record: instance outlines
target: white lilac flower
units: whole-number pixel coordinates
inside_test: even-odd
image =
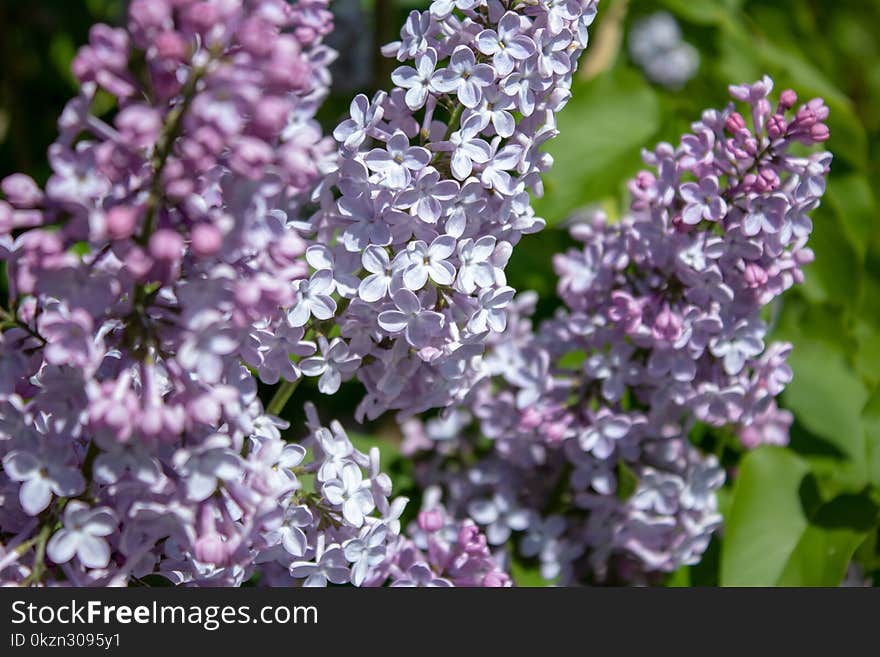
[[[503,332],[506,326],[507,316],[504,310],[513,298],[515,291],[509,285],[496,289],[485,289],[481,291],[478,300],[478,308],[471,317],[467,326],[469,330],[476,334],[480,334],[490,329],[497,332]]]
[[[23,450],[15,450],[6,454],[3,459],[3,471],[13,481],[22,483],[19,489],[19,498],[22,508],[30,515],[35,516],[47,508],[52,500],[53,494],[58,497],[68,497],[82,493],[86,484],[84,477],[78,469],[67,463],[64,450],[53,449],[44,454]]]
[[[334,286],[333,275],[330,270],[323,269],[313,273],[309,280],[303,279],[297,282],[298,302],[288,311],[288,320],[293,327],[300,327],[306,324],[311,316],[321,320],[331,319],[336,311],[336,302],[331,296]]]
[[[432,77],[431,84],[436,90],[442,93],[455,93],[463,106],[472,109],[479,104],[482,94],[482,89],[489,86],[495,81],[496,71],[487,64],[476,63],[474,52],[470,47],[461,45],[454,50],[450,57],[448,67],[438,70]]]
[[[318,386],[320,391],[325,394],[333,394],[338,390],[342,382],[351,376],[357,368],[361,358],[351,353],[349,346],[340,337],[328,342],[324,336],[319,336],[318,341],[320,355],[307,358],[300,362],[300,369],[306,376],[319,376]]]
[[[349,580],[350,574],[348,562],[340,545],[331,545],[330,547],[316,554],[314,561],[294,561],[290,567],[290,573],[294,578],[303,579],[303,587],[325,587],[328,583],[343,584]]]
[[[501,18],[496,29],[487,29],[478,34],[476,38],[477,48],[485,55],[492,56],[492,63],[497,73],[502,76],[512,73],[516,61],[525,60],[535,52],[535,45],[531,38],[522,33],[522,17],[514,12],[508,11]]]
[[[415,61],[415,67],[405,66],[399,67],[393,71],[391,79],[399,87],[406,89],[405,101],[407,106],[412,110],[418,110],[425,104],[429,91],[432,86],[432,79],[437,63],[437,52],[432,48],[428,48],[425,52],[418,55]]]
[[[77,500],[71,500],[65,507],[62,523],[62,528],[56,531],[49,540],[46,549],[47,556],[58,565],[66,563],[76,556],[85,568],[105,568],[110,561],[111,551],[106,538],[116,530],[118,522],[112,510],[106,507],[92,508],[86,504]]]
[[[507,541],[513,531],[522,531],[528,528],[530,515],[527,510],[519,507],[508,496],[498,493],[490,499],[482,499],[474,500],[468,507],[468,512],[472,519],[482,525],[486,525],[486,535],[491,545],[500,545]]]
[[[426,167],[431,157],[429,151],[423,147],[410,145],[410,140],[403,132],[398,130],[391,137],[387,142],[385,148],[375,148],[369,151],[364,157],[364,162],[369,169],[380,174],[387,186],[393,189],[403,189],[410,181],[412,173]]]
[[[403,282],[409,290],[416,291],[421,290],[427,283],[429,278],[439,285],[452,285],[456,272],[455,267],[447,260],[455,252],[456,244],[455,239],[447,235],[441,235],[434,239],[429,245],[422,241],[415,241],[410,244],[405,254],[408,264],[403,271]]]
[[[361,586],[365,581],[371,570],[383,562],[386,554],[386,539],[388,532],[387,527],[382,524],[376,524],[367,533],[360,537],[351,539],[343,544],[345,558],[351,563],[351,582],[356,586]]]
[[[342,467],[340,478],[330,480],[324,483],[322,490],[324,497],[333,505],[341,508],[344,519],[355,527],[361,527],[364,523],[365,515],[369,513],[376,507],[373,496],[369,489],[369,481],[364,480],[360,468],[353,464],[347,464]]]

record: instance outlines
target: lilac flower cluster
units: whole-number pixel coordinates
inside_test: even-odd
[[[393,587],[506,587],[512,585],[512,580],[502,567],[501,562],[491,551],[487,538],[471,519],[457,520],[451,516],[441,502],[439,488],[431,487],[423,492],[423,507],[414,523],[409,526],[410,537],[398,536],[389,544],[386,557],[375,569],[371,584],[376,585],[388,582]]]
[[[427,12],[411,12],[398,40],[383,50],[403,63],[392,75],[395,88],[369,99],[361,94],[352,101],[350,115],[333,133],[339,142],[339,170],[321,192],[322,207],[312,220],[318,243],[309,250],[309,262],[316,271],[308,285],[319,301],[292,321],[298,327],[312,316],[323,321],[334,308],[341,335],[322,352],[323,392],[331,393],[360,365],[357,375],[368,390],[358,414],[372,418],[391,408],[407,415],[461,400],[480,375],[478,366],[486,336],[505,327],[505,307],[514,295],[503,273],[512,249],[522,235],[540,230],[544,224],[529,206],[529,191],[541,193],[540,176],[553,162],[539,147],[556,134],[555,113],[568,101],[571,77],[596,11],[596,0],[542,0],[526,3],[479,0],[456,1],[436,0]]]
[[[359,534],[386,487],[374,462],[340,446],[337,452],[315,452],[314,465],[302,465],[306,450],[280,441],[278,422],[264,411],[246,363],[268,382],[300,376],[288,353],[310,356],[316,351],[286,310],[309,302],[317,315],[319,285],[307,286],[306,247],[295,222],[310,191],[333,165],[334,149],[313,118],[329,82],[327,67],[335,54],[320,43],[332,24],[325,0],[133,0],[126,30],[97,24],[72,64],[82,92],[68,104],[59,121],[60,137],[48,152],[53,172],[44,190],[20,173],[3,179],[0,206],[0,254],[8,266],[9,306],[0,319],[0,484],[2,544],[0,580],[36,583],[62,578],[74,583],[115,583],[156,571],[182,582],[239,582],[279,544],[294,559],[322,558],[332,546]],[[288,509],[302,488],[295,474],[321,466],[320,489]],[[98,92],[114,96],[117,111],[107,120],[92,111]],[[335,532],[322,534],[328,517]]]
[[[801,267],[814,257],[806,245],[811,229],[809,213],[819,205],[832,156],[825,151],[801,156],[794,143],[810,146],[827,140],[827,108],[818,98],[793,111],[796,94],[784,90],[775,106],[770,99],[772,80],[765,78],[755,84],[731,87],[732,98],[748,105],[748,121],[731,105],[722,111],[707,111],[675,147],[664,143],[644,156],[655,171],[640,173],[631,183],[632,209],[619,223],[609,224],[601,214],[571,230],[585,246],[557,256],[558,291],[566,306],[534,332],[529,320],[535,297],[522,294],[507,307],[510,314],[504,334],[491,336],[482,366],[485,377],[463,405],[436,419],[407,425],[407,450],[428,452],[421,473],[422,481],[443,483],[455,517],[469,517],[485,528],[490,545],[503,546],[519,531],[519,554],[537,561],[545,578],[567,584],[592,581],[641,582],[699,560],[720,520],[715,493],[726,477],[715,455],[704,455],[688,439],[698,422],[737,436],[745,447],[785,443],[792,416],[774,401],[793,375],[786,361],[791,345],[766,342],[768,327],[761,312],[786,289],[802,280]]]

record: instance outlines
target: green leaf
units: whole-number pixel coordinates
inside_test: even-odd
[[[669,575],[664,584],[667,588],[683,588],[691,586],[690,567],[688,566],[682,566]]]
[[[847,568],[856,550],[865,539],[869,530],[876,524],[877,507],[864,495],[841,495],[820,507],[789,558],[784,570],[776,584],[782,586],[837,586],[844,578]]]
[[[76,256],[83,257],[91,253],[91,248],[88,242],[84,241],[80,241],[75,243],[69,247],[69,252]]]
[[[522,563],[519,559],[514,556],[510,561],[510,570],[512,579],[517,587],[544,587],[548,586],[548,582],[541,576],[539,566]]]
[[[811,461],[818,475],[832,479],[847,490],[860,490],[868,480],[864,428],[861,419],[862,410],[868,398],[868,391],[840,352],[823,343],[803,339],[796,342],[789,360],[795,376],[784,393],[785,404],[794,414],[797,422],[832,448],[832,454],[814,456]]]
[[[728,23],[734,20],[734,14],[742,4],[742,0],[661,0],[666,8],[684,20],[703,25],[715,25]]]
[[[618,484],[617,496],[622,501],[628,500],[633,494],[638,486],[639,479],[635,472],[620,458],[617,464],[616,473]]]
[[[866,467],[870,483],[876,487],[880,488],[880,386],[876,386],[863,409],[861,416],[865,429],[866,451]]]
[[[809,472],[808,464],[790,451],[776,447],[761,447],[750,453],[743,459],[734,489],[733,500],[726,526],[721,558],[720,584],[724,586],[755,586],[774,585],[783,572],[787,561],[808,525],[802,506],[799,491],[802,482]]]
[[[807,462],[788,450],[776,447],[761,447],[744,458],[734,490],[734,500],[729,514],[721,559],[721,584],[727,586],[837,586],[842,580],[855,551],[877,524],[878,508],[866,494],[843,494],[823,503]]]
[[[560,358],[557,364],[560,369],[578,370],[582,367],[587,355],[583,349],[578,349],[567,353]]]
[[[648,145],[658,129],[660,122],[659,104],[655,93],[642,76],[628,69],[619,66],[589,82],[575,81],[572,98],[559,115],[558,126],[561,136],[549,143],[547,151],[554,157],[555,165],[544,178],[545,196],[535,202],[536,211],[551,224],[563,221],[575,210],[588,203],[602,200],[605,196],[614,195],[621,189],[626,178],[639,168],[641,147]]]
[[[870,241],[877,214],[877,209],[871,186],[866,176],[851,174],[842,174],[829,176],[826,197],[829,204],[835,211],[839,219],[839,223],[859,257],[863,261]],[[819,243],[817,247],[821,255],[823,245]]]
[[[380,456],[380,461],[383,466],[390,465],[399,455],[399,450],[397,445],[388,439],[347,430],[346,432],[353,446],[358,450],[368,455],[370,449],[374,446],[378,448]]]

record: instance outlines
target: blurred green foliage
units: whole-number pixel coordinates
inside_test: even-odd
[[[880,500],[880,221],[874,189],[880,174],[880,2],[871,0],[602,0],[590,47],[574,84],[572,99],[559,118],[560,137],[548,146],[557,163],[545,182],[546,195],[535,204],[550,226],[540,237],[526,237],[510,263],[509,280],[517,289],[534,289],[542,295],[539,316],[548,316],[556,305],[551,257],[570,243],[563,225],[575,211],[599,203],[614,217],[626,204],[626,180],[640,169],[640,148],[675,140],[705,108],[724,106],[729,84],[756,80],[766,72],[774,77],[778,89],[793,87],[802,100],[821,95],[831,108],[829,148],[836,154],[825,202],[815,213],[812,246],[816,255],[803,286],[784,295],[774,336],[795,343],[792,361],[795,377],[782,401],[797,417],[789,448],[764,447],[744,457],[720,436],[705,438],[721,447],[737,475],[720,496],[726,524],[701,564],[672,574],[668,585],[837,585],[854,555],[867,575],[880,579],[877,545],[878,504]],[[42,180],[48,173],[44,155],[55,134],[55,121],[64,103],[76,90],[68,66],[77,46],[85,42],[90,24],[98,21],[119,22],[124,12],[124,0],[0,0],[0,175],[23,170]],[[651,84],[627,56],[626,35],[634,20],[663,8],[680,21],[685,39],[699,49],[701,61],[698,73],[682,90],[670,91]],[[340,27],[340,39],[369,39],[371,48],[394,38],[407,13],[428,3],[409,0],[366,0]],[[346,110],[351,94],[384,86],[394,61],[364,57],[359,82],[332,97],[320,115],[329,129]],[[410,465],[396,454],[396,430],[391,420],[363,426],[357,440],[366,445],[376,441],[401,493],[412,487]],[[361,392],[351,384],[334,397],[322,400],[327,415],[349,420]],[[301,401],[319,398],[312,385],[303,384],[289,407],[293,427],[302,427]],[[517,565],[514,573],[522,584],[534,584],[536,573]]]

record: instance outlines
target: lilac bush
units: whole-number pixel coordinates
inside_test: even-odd
[[[806,244],[812,228],[808,213],[819,205],[832,156],[825,151],[803,156],[794,144],[813,145],[828,139],[826,106],[814,99],[794,112],[795,92],[783,91],[775,107],[769,97],[773,83],[768,77],[754,84],[730,87],[732,98],[748,106],[748,122],[734,106],[705,112],[675,147],[665,142],[643,156],[653,170],[641,172],[630,184],[631,212],[614,224],[599,211],[575,224],[571,233],[584,247],[555,256],[559,295],[566,305],[551,319],[533,328],[534,295],[522,294],[509,303],[507,325],[492,334],[481,368],[483,377],[464,402],[447,411],[444,421],[411,422],[405,427],[410,451],[422,454],[421,481],[444,486],[453,515],[477,522],[493,546],[516,545],[521,556],[538,560],[543,578],[568,585],[581,582],[651,582],[655,575],[698,562],[721,520],[715,493],[726,477],[715,455],[702,453],[688,438],[697,423],[726,430],[746,447],[786,443],[792,416],[774,401],[793,376],[786,360],[791,344],[767,342],[766,308],[785,290],[803,280],[802,266],[814,258]]]
[[[29,585],[138,585],[159,577],[178,585],[359,586],[510,586],[510,547],[539,562],[543,578],[565,584],[606,581],[638,582],[699,559],[720,520],[715,492],[725,479],[717,461],[688,440],[696,423],[729,428],[746,447],[785,441],[791,416],[773,401],[791,378],[787,344],[767,344],[766,308],[801,276],[812,255],[806,244],[831,157],[790,148],[827,140],[827,109],[820,99],[799,107],[791,90],[772,106],[770,78],[730,90],[749,110],[748,121],[732,107],[705,113],[676,147],[663,143],[644,157],[653,170],[631,181],[632,210],[616,224],[598,215],[572,229],[584,247],[555,257],[563,309],[537,328],[530,321],[536,297],[509,287],[504,269],[519,240],[545,226],[530,204],[553,160],[541,147],[554,135],[598,0],[435,0],[426,12],[413,11],[385,55],[397,60],[390,91],[352,99],[347,117],[326,137],[314,116],[328,93],[334,51],[321,42],[333,27],[326,0],[132,0],[125,29],[96,24],[72,64],[81,89],[59,118],[59,139],[48,149],[52,174],[43,188],[21,173],[0,183],[0,255],[7,265],[9,300],[0,322],[0,583]],[[310,403],[304,435],[279,417],[304,375],[330,396],[352,378],[365,388],[357,419],[395,411],[416,469],[420,510],[406,523],[406,504],[381,467],[378,448],[358,449],[336,419],[324,424]],[[271,400],[260,399],[258,383],[276,387]]]

